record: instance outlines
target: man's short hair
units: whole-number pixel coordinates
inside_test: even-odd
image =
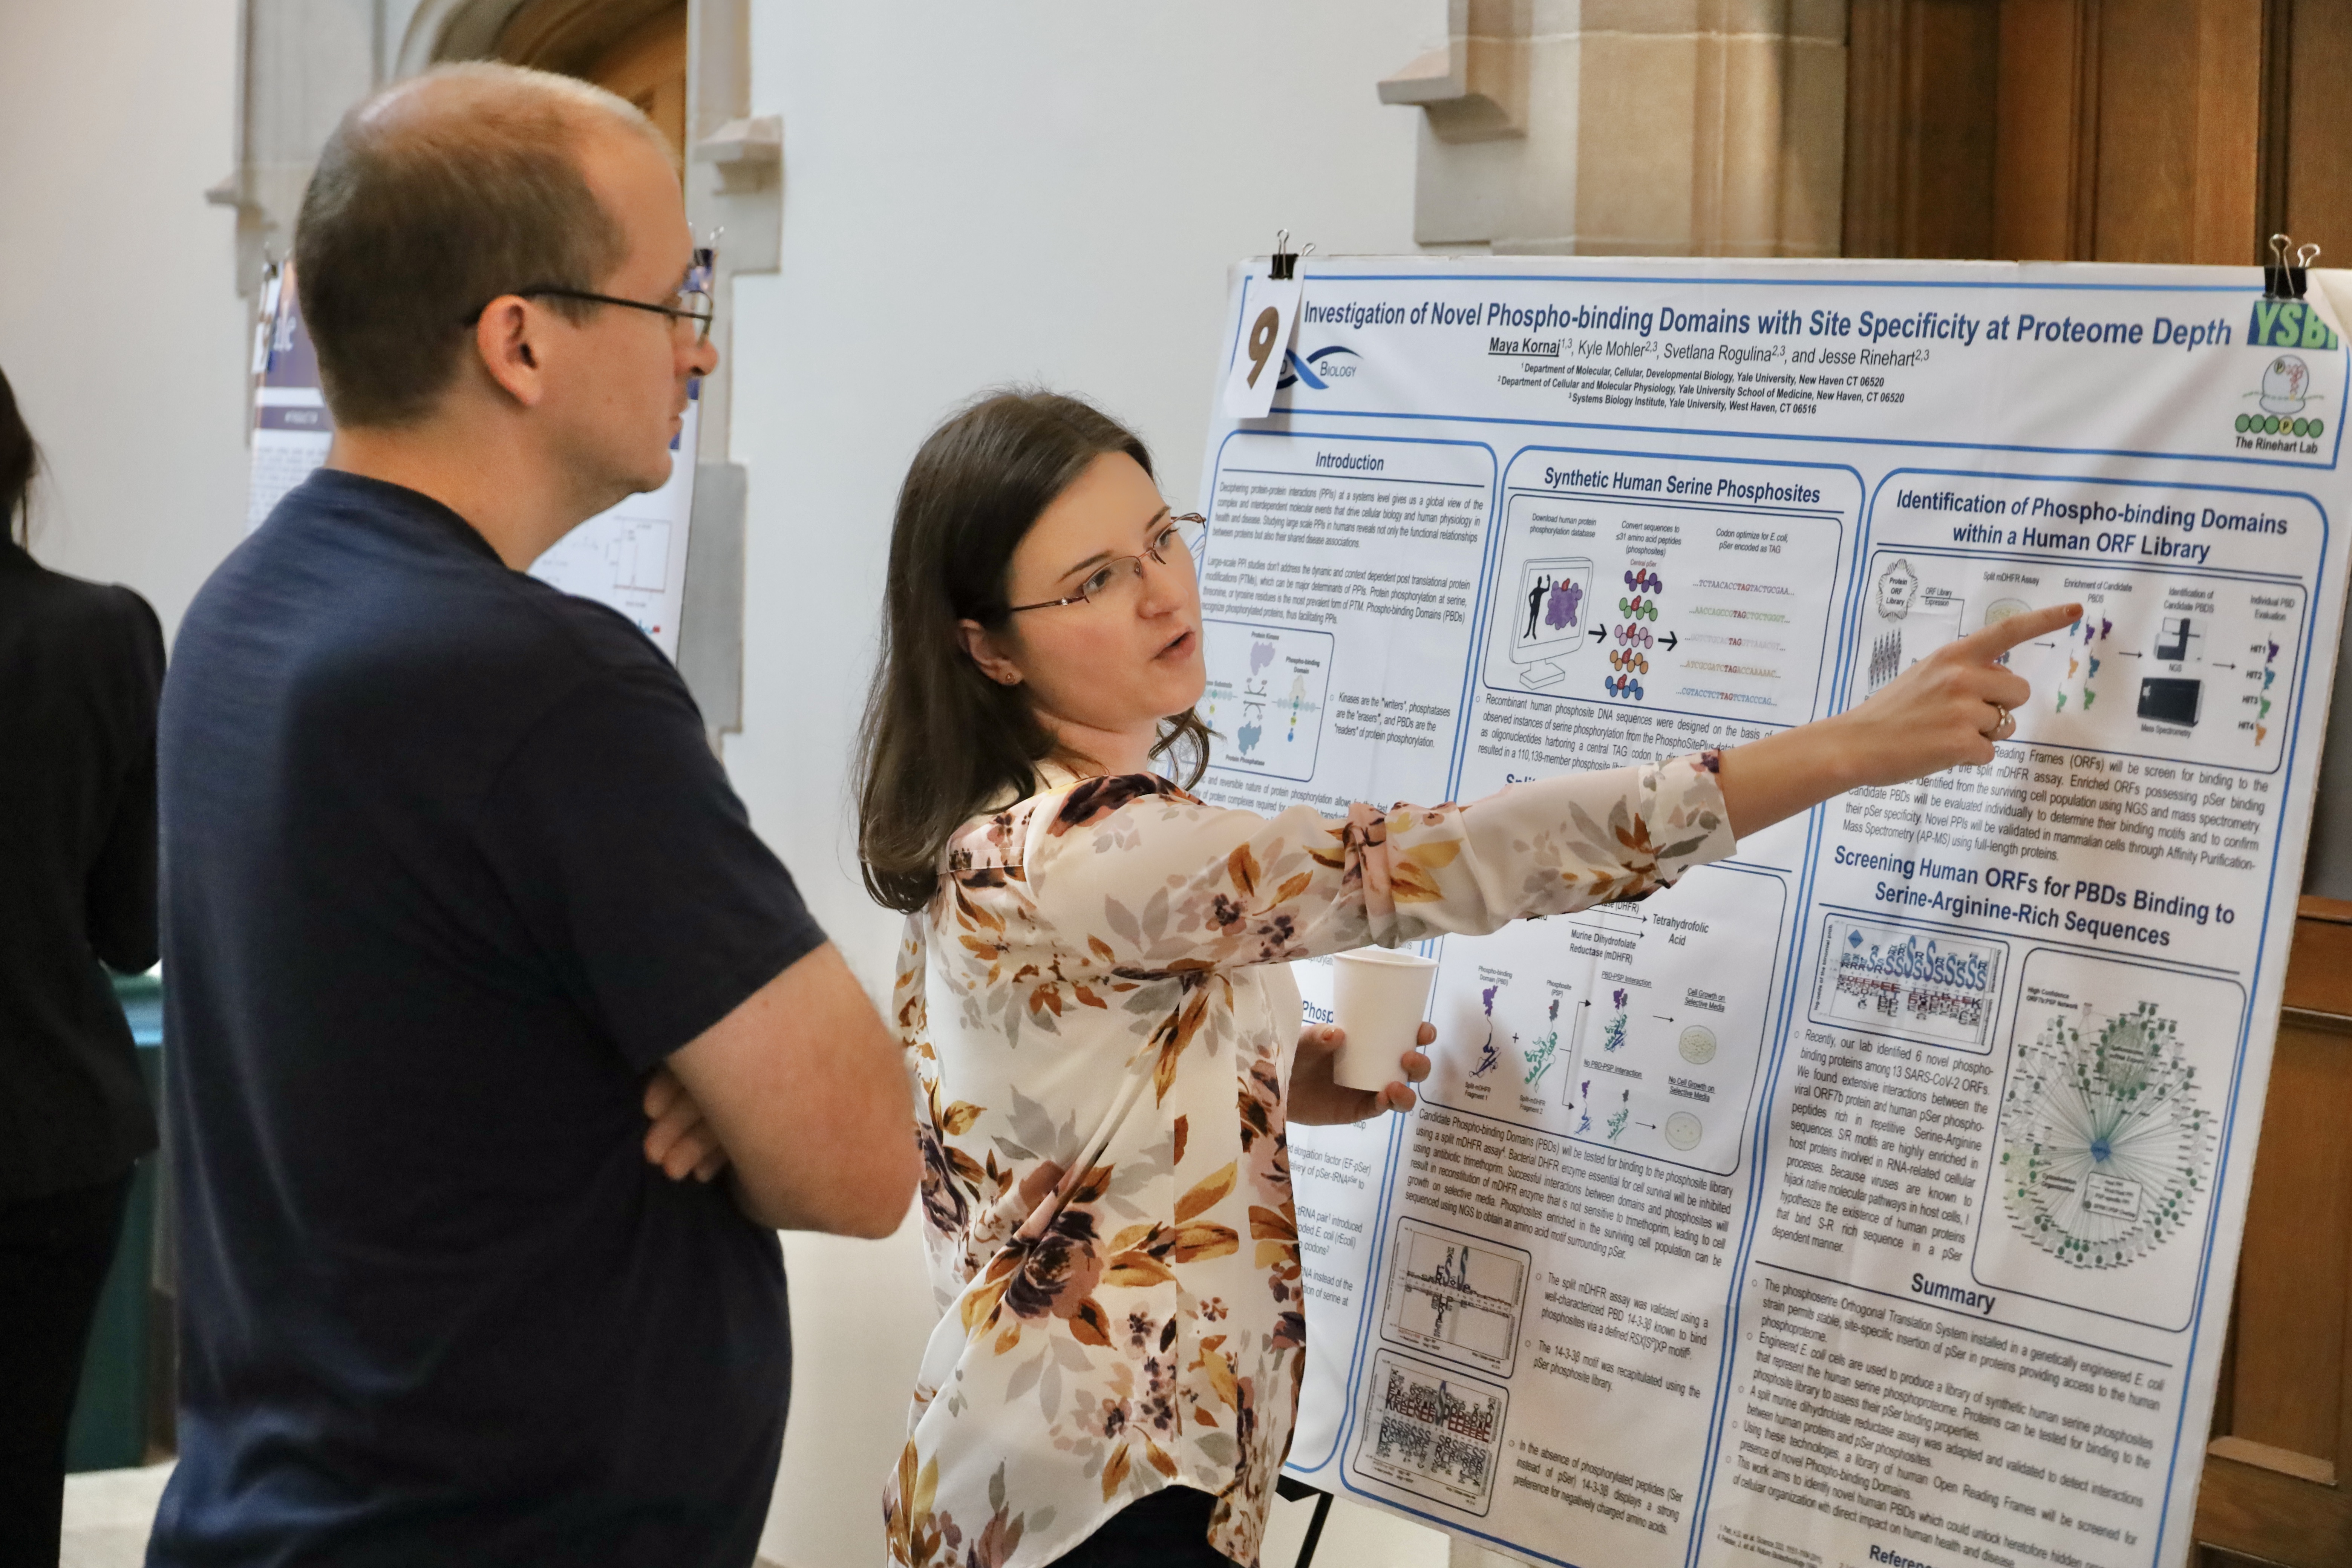
[[[499,295],[540,286],[593,289],[626,259],[627,239],[620,222],[597,201],[578,164],[578,145],[601,122],[638,131],[667,150],[652,122],[626,100],[582,80],[510,65],[474,62],[441,67],[379,92],[349,110],[325,145],[301,203],[295,244],[296,279],[306,328],[315,343],[326,401],[338,425],[395,427],[426,416],[455,377],[472,321]],[[578,321],[597,307],[586,302],[549,297],[547,306]]]

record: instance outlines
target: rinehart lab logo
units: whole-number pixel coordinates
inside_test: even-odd
[[[1351,377],[1357,374],[1361,357],[1355,350],[1334,344],[1315,351],[1302,358],[1296,350],[1286,350],[1284,370],[1277,383],[1277,390],[1302,384],[1312,390],[1326,390],[1331,381]]]
[[[2314,394],[2312,367],[2301,353],[2277,353],[2264,367],[2258,386],[2242,395],[2256,406],[2236,416],[2234,425],[2239,448],[2316,455],[2327,421],[2312,406],[2325,400]],[[2302,301],[2263,300],[2254,305],[2247,339],[2252,346],[2325,352],[2340,348],[2340,340],[2315,310]]]
[[[2244,395],[2256,401],[2259,412],[2242,412],[2234,419],[2240,445],[2258,449],[2316,453],[2326,422],[2315,413],[2305,413],[2308,405],[2319,401],[2312,393],[2312,374],[2308,363],[2297,354],[2279,354],[2265,366],[2259,386]]]

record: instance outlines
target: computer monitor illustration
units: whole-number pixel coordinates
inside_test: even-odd
[[[1599,615],[1591,595],[1593,563],[1586,558],[1539,558],[1522,563],[1515,597],[1500,608],[1510,616],[1509,658],[1521,668],[1519,681],[1528,688],[1544,688],[1566,679],[1566,670],[1556,661],[1573,654],[1589,641],[1588,632]]]

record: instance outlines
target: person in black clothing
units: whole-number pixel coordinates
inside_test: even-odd
[[[589,516],[666,481],[691,380],[714,367],[679,184],[657,131],[625,101],[579,81],[477,63],[401,82],[352,110],[323,149],[298,222],[294,271],[337,432],[331,457],[215,572],[183,620],[160,719],[165,998],[182,1323],[180,1454],[149,1543],[152,1568],[335,1563],[341,1568],[582,1563],[746,1568],[772,1498],[792,1366],[778,1226],[887,1236],[909,1210],[919,1160],[898,1045],[747,819],[677,671],[627,618],[525,575],[531,561]]]
[[[155,713],[165,659],[161,627],[148,604],[128,588],[90,584],[43,569],[24,548],[37,451],[4,374],[0,375],[0,1568],[57,1563],[66,1436],[97,1297],[115,1250],[133,1163],[158,1142],[129,1030],[104,971],[143,972],[157,960]]]

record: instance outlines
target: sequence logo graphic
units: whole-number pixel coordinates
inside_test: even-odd
[[[1331,381],[1347,379],[1356,374],[1362,356],[1354,350],[1334,343],[1315,351],[1302,358],[1296,350],[1286,350],[1284,370],[1277,383],[1277,390],[1301,384],[1313,390],[1326,390]]]

